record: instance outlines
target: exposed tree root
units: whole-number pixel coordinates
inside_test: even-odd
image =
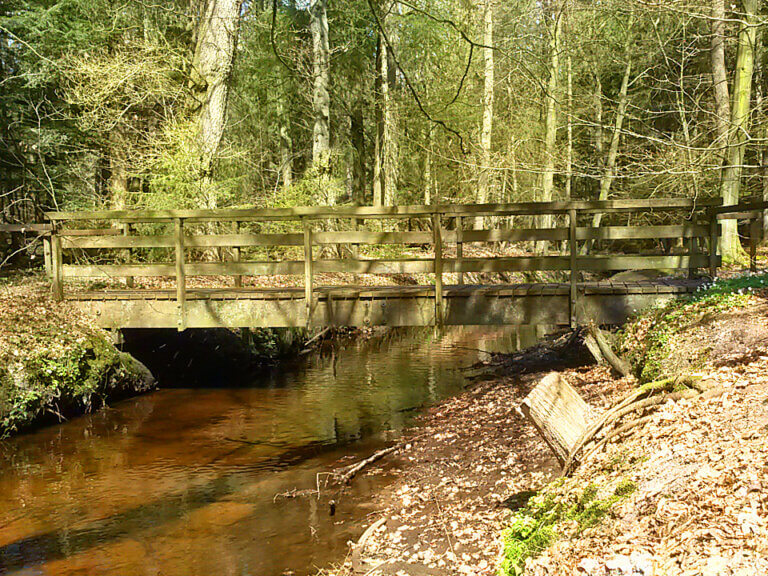
[[[561,476],[567,476],[579,461],[583,461],[611,439],[647,421],[645,417],[626,424],[610,432],[583,456],[579,456],[586,446],[594,441],[598,434],[609,428],[625,416],[632,413],[649,409],[670,400],[699,396],[701,385],[698,380],[687,376],[682,376],[675,378],[670,378],[647,384],[632,393],[614,407],[602,415],[581,437],[572,450],[561,471]],[[688,385],[689,389],[667,394],[656,395],[660,392],[665,392],[676,385]]]

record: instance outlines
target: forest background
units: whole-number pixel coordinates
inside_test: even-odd
[[[761,0],[379,0],[2,0],[0,8],[0,223],[39,222],[47,209],[196,208],[338,204],[385,205],[662,197],[723,198],[727,204],[748,196],[768,198],[768,54],[763,39],[767,15]],[[722,252],[726,260],[742,257],[734,222],[724,224]]]

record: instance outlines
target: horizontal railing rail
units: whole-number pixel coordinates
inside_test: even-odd
[[[737,204],[713,207],[708,210],[711,222],[729,220],[749,220],[749,253],[750,271],[757,272],[757,247],[762,242],[768,223],[768,201],[761,199],[746,199]]]
[[[464,284],[465,274],[569,272],[571,319],[575,317],[577,286],[582,273],[605,273],[636,269],[682,270],[691,275],[708,266],[712,275],[718,266],[717,243],[719,232],[720,200],[652,199],[635,200],[577,201],[534,203],[373,207],[340,206],[263,209],[96,211],[46,213],[51,223],[47,264],[55,298],[63,299],[66,279],[122,279],[130,287],[136,278],[157,276],[175,278],[180,328],[184,328],[188,276],[220,276],[233,278],[235,289],[243,286],[243,276],[303,275],[308,320],[314,308],[316,274],[432,275],[436,323],[440,324],[444,310],[443,295],[444,274],[455,274],[457,283]],[[465,256],[465,245],[479,243],[526,243],[528,248],[536,246],[535,254],[502,252],[489,256],[475,253]],[[625,248],[675,239],[683,245],[676,253],[637,253]],[[616,215],[606,226],[591,226],[594,214]],[[622,250],[595,250],[595,243],[618,242]],[[213,251],[215,258],[193,258],[192,251]],[[419,248],[399,255],[389,247],[399,245]],[[550,215],[554,219],[552,227],[540,225],[538,217]],[[558,247],[552,255],[540,247],[549,242]],[[120,252],[122,263],[108,256],[110,250]],[[524,215],[522,226],[509,220]],[[157,262],[164,249],[170,258]],[[136,261],[139,254],[156,260]],[[363,246],[374,254],[361,255]]]
[[[380,207],[364,206],[312,206],[285,208],[253,208],[185,210],[134,210],[47,212],[46,216],[52,221],[107,220],[126,222],[169,222],[179,218],[188,221],[248,221],[292,219],[305,217],[318,218],[359,218],[428,217],[434,214],[449,216],[495,216],[565,214],[574,209],[582,213],[603,213],[654,210],[660,211],[686,209],[696,209],[717,206],[723,203],[718,199],[688,199],[684,198],[666,199],[644,199],[595,201],[530,202],[523,203],[489,204],[385,206]]]

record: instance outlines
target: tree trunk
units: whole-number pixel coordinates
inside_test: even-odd
[[[710,57],[711,61],[713,89],[715,104],[715,129],[716,139],[714,144],[717,149],[727,149],[730,118],[728,85],[725,58],[725,0],[713,0],[712,11],[711,32],[712,36]],[[725,154],[719,154],[722,162],[725,158]]]
[[[724,205],[737,204],[739,200],[742,169],[747,140],[747,132],[749,128],[749,120],[754,63],[754,58],[757,29],[756,15],[761,3],[759,0],[743,0],[744,19],[738,34],[737,58],[731,100],[731,123],[729,130],[726,163],[723,170],[721,188]],[[743,260],[745,255],[739,240],[736,220],[723,220],[720,248],[723,261],[734,262]]]
[[[567,139],[566,170],[565,195],[568,200],[572,200],[573,152],[573,94],[572,71],[572,59],[570,53],[567,57],[567,105],[568,109],[567,126]]]
[[[127,161],[124,151],[124,146],[121,139],[117,138],[113,138],[111,144],[109,163],[109,201],[110,209],[115,210],[121,210],[126,209],[127,205],[128,187],[129,182],[127,166]]]
[[[434,196],[432,182],[432,128],[428,126],[426,137],[426,147],[424,163],[423,178],[424,200],[424,205],[431,205],[434,201]]]
[[[383,38],[379,35],[377,46],[376,70],[374,92],[376,96],[375,105],[376,129],[374,144],[373,183],[373,206],[382,206],[384,203],[383,156],[384,124],[383,101],[382,90],[383,92],[381,70],[382,66],[381,61],[386,58],[386,47]]]
[[[313,51],[313,107],[314,117],[312,159],[314,168],[321,174],[327,174],[330,168],[330,96],[329,92],[330,76],[330,59],[329,28],[327,14],[327,0],[310,0],[310,23]]]
[[[594,72],[595,83],[593,96],[595,112],[594,145],[598,168],[602,168],[604,156],[604,137],[602,93],[602,83],[598,72]]]
[[[549,79],[547,85],[545,97],[546,108],[545,119],[544,152],[544,163],[540,201],[547,202],[552,201],[554,188],[555,156],[557,129],[557,111],[560,37],[562,29],[562,12],[557,0],[553,0],[551,13],[545,12],[546,17],[551,20],[548,33],[549,37]],[[552,215],[539,216],[539,227],[544,228],[552,228]],[[547,242],[537,242],[537,253],[546,252]]]
[[[396,117],[392,93],[396,76],[393,56],[385,42],[382,38],[381,47],[380,69],[381,79],[382,137],[382,172],[383,204],[387,206],[395,205],[396,200],[398,173],[398,156],[396,132]],[[388,25],[389,18],[385,18],[383,22],[384,27],[387,32],[387,36],[393,48],[397,47],[398,35],[394,27]]]
[[[350,138],[353,150],[352,192],[354,204],[363,205],[365,202],[366,178],[366,171],[365,160],[366,156],[365,135],[362,102],[358,101],[353,109],[350,120]]]
[[[217,195],[213,183],[213,166],[222,138],[226,120],[229,86],[233,63],[238,32],[242,0],[204,0],[204,4],[195,34],[196,41],[191,74],[193,85],[201,104],[199,112],[199,143],[203,205],[208,208],[217,208]]]
[[[278,96],[277,109],[277,113],[280,124],[279,129],[280,151],[280,167],[279,176],[282,182],[283,189],[287,189],[292,185],[293,177],[293,172],[292,168],[293,160],[292,140],[290,132],[290,116],[286,109],[285,102],[289,96],[283,92]]]
[[[494,105],[494,74],[493,31],[493,0],[485,0],[483,10],[483,30],[484,78],[483,109],[481,135],[481,153],[477,195],[477,202],[482,204],[488,202],[490,198],[491,162]],[[474,228],[483,229],[483,217],[477,217],[475,221]]]
[[[625,118],[628,101],[628,89],[631,72],[631,61],[627,54],[627,61],[622,79],[622,83],[620,88],[619,99],[611,141],[602,177],[600,183],[600,188],[598,200],[607,200],[609,195],[611,186],[615,175],[615,167],[617,159],[622,127]],[[593,227],[599,227],[602,219],[602,214],[598,213],[593,218]]]

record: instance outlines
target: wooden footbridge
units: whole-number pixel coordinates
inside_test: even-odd
[[[367,207],[71,212],[48,212],[52,230],[45,240],[46,261],[55,298],[70,300],[107,328],[184,328],[238,327],[488,325],[571,325],[591,320],[607,324],[622,322],[637,310],[697,289],[700,268],[716,274],[719,219],[733,217],[762,218],[762,211],[725,215],[718,200],[646,199],[503,204]],[[610,279],[614,273],[632,270],[661,270],[666,279],[633,280]],[[365,283],[389,277],[390,285],[359,285]],[[594,216],[602,214],[603,226],[594,226]]]

